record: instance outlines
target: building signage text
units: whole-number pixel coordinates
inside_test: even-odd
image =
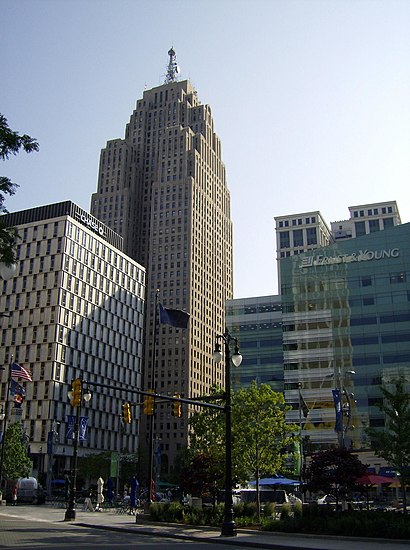
[[[100,235],[100,236],[104,236],[105,234],[104,227],[85,214],[81,214],[77,213],[77,215],[80,221],[90,229],[94,231]]]
[[[351,254],[341,254],[333,256],[329,256],[319,255],[303,258],[300,267],[303,268],[318,266],[332,265],[337,264],[357,262],[376,260],[399,257],[401,251],[397,248],[385,250],[361,250],[357,253],[355,252]]]

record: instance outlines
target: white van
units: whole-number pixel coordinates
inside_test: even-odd
[[[42,487],[38,482],[36,478],[32,477],[26,478],[19,478],[17,484],[17,502],[26,503],[41,504],[45,502],[45,495],[44,491]]]

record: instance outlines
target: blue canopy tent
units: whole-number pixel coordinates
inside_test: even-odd
[[[292,485],[299,485],[300,481],[287,478],[279,476],[275,477],[269,478],[263,478],[259,480],[259,485],[262,486],[269,486]],[[256,481],[252,481],[248,483],[250,484],[248,485],[256,485]]]

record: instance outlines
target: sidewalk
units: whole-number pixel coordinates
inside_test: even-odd
[[[93,512],[86,512],[79,507],[76,512],[76,520],[70,523],[89,528],[131,532],[142,534],[169,537],[184,540],[194,540],[216,544],[229,544],[237,547],[262,548],[281,550],[383,550],[387,548],[395,550],[410,550],[410,541],[400,541],[351,537],[337,537],[280,533],[239,529],[236,537],[221,537],[219,529],[208,527],[200,527],[172,524],[154,523],[142,516],[138,516],[136,524],[135,516],[125,514],[119,515],[113,511]],[[34,506],[25,506],[0,506],[0,521],[2,516],[11,516],[43,522],[59,523],[64,521],[65,509],[51,507],[47,505]]]

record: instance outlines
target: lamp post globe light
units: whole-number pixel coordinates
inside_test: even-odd
[[[91,398],[91,392],[87,389],[83,390],[83,382],[81,378],[78,378],[72,381],[72,390],[67,393],[75,412],[73,431],[73,453],[71,469],[70,492],[68,506],[66,510],[64,521],[71,521],[76,519],[76,487],[77,473],[78,451],[79,435],[80,409],[82,400],[89,402]]]
[[[225,405],[224,409],[225,415],[225,434],[226,438],[225,445],[225,489],[224,512],[224,519],[221,531],[221,536],[231,537],[237,535],[233,510],[233,492],[232,469],[232,434],[231,411],[231,360],[234,366],[239,367],[242,362],[242,356],[239,352],[238,342],[236,338],[231,336],[227,330],[221,335],[217,335],[213,356],[214,362],[219,362],[224,358],[219,341],[223,341],[224,345],[225,371]],[[231,347],[234,343],[234,351],[231,356]]]
[[[0,262],[0,277],[4,280],[6,281],[13,277],[15,273],[17,268],[17,264],[9,264],[9,265],[4,262]]]

